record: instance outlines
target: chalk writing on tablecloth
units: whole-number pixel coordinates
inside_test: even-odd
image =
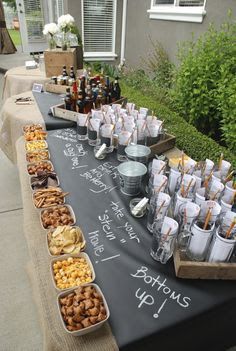
[[[62,129],[54,131],[50,136],[53,137],[57,138],[70,142],[76,143],[78,141],[77,138],[77,134],[75,130],[68,128],[64,129]]]
[[[93,248],[94,255],[96,259],[95,263],[105,262],[106,261],[120,257],[120,253],[114,253],[114,255],[107,257],[106,252],[106,241],[110,241],[116,240],[121,244],[125,244],[129,240],[133,241],[140,244],[140,240],[139,235],[132,226],[129,222],[125,216],[124,210],[119,202],[110,201],[109,208],[104,210],[103,213],[97,216],[99,229],[88,233],[89,242]],[[120,223],[118,226],[117,219]],[[113,218],[115,213],[115,219]]]
[[[118,179],[119,174],[117,170],[117,167],[112,165],[110,162],[103,162],[105,163],[101,164],[95,168],[89,170],[84,173],[81,173],[80,176],[86,179],[89,183],[89,191],[90,191],[96,194],[103,193],[107,194],[109,192],[117,188],[118,185],[112,186],[114,185],[107,185],[104,180],[105,175],[109,175],[111,179]]]
[[[157,308],[155,313],[153,313],[153,318],[158,318],[162,310],[163,312],[164,307],[167,303],[174,302],[181,308],[188,308],[191,302],[191,298],[186,296],[181,293],[171,289],[168,285],[168,281],[167,278],[162,278],[159,274],[155,277],[148,273],[148,267],[140,266],[135,273],[130,273],[130,276],[134,278],[139,280],[148,286],[148,288],[152,290],[152,294],[148,293],[144,288],[138,288],[134,293],[135,297],[137,298],[138,308],[139,309],[149,306],[157,305],[160,301],[161,303]]]
[[[86,155],[87,153],[88,152],[83,149],[83,145],[79,143],[75,144],[67,143],[66,145],[65,143],[65,148],[63,151],[64,155],[69,158],[70,158],[72,165],[71,169],[74,170],[74,169],[85,168],[89,166],[80,163],[80,158]]]

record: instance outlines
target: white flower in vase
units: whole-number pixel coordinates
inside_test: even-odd
[[[43,33],[45,35],[50,35],[49,44],[49,48],[51,49],[55,49],[56,47],[56,42],[54,38],[54,35],[59,32],[59,29],[56,23],[49,23],[44,26]]]
[[[60,30],[64,32],[68,32],[71,28],[71,26],[73,26],[75,21],[73,17],[69,14],[65,15],[63,15],[58,18],[58,26]]]

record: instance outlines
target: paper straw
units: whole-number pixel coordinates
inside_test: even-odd
[[[236,217],[235,217],[228,230],[227,230],[225,238],[227,238],[225,239],[229,238],[230,234],[231,234],[232,230],[234,227],[236,223]]]
[[[156,213],[156,217],[160,212],[165,203],[165,201],[164,199]]]
[[[218,167],[220,171],[221,170],[223,158],[224,158],[224,154],[222,152],[219,159]]]
[[[207,213],[204,225],[203,230],[206,230],[207,227],[211,216],[212,208],[209,208]]]
[[[160,186],[158,192],[160,192],[162,187],[166,184],[167,180],[166,178]]]
[[[234,170],[230,172],[224,181],[224,183],[226,183],[231,180],[233,175],[235,171]]]
[[[158,172],[157,174],[160,174],[162,170],[166,167],[166,164],[164,164]]]
[[[193,181],[193,178],[192,178],[189,183],[186,189],[185,196],[186,197],[187,197],[189,190]]]
[[[214,195],[211,200],[215,200],[217,195],[220,193],[221,189],[218,189]]]
[[[181,156],[181,163],[182,171],[184,171],[184,152],[182,149]]]
[[[167,232],[163,237],[163,240],[161,241],[166,241],[172,229],[171,227],[170,227]]]

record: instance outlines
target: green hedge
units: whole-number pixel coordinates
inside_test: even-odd
[[[209,158],[216,162],[219,158],[222,151],[225,159],[232,163],[233,167],[236,167],[236,155],[232,154],[230,151],[216,143],[215,141],[197,131],[195,127],[189,124],[181,117],[177,113],[170,111],[170,109],[156,102],[152,97],[145,95],[140,91],[127,85],[124,79],[121,83],[122,95],[128,98],[129,101],[135,103],[139,107],[145,107],[154,112],[156,116],[165,121],[165,125],[169,133],[170,133],[176,136],[176,146],[197,161]]]

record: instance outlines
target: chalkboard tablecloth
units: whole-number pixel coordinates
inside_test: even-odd
[[[66,201],[73,207],[77,219],[77,223],[83,230],[87,242],[86,251],[92,260],[96,274],[96,283],[99,284],[105,295],[111,312],[110,323],[114,335],[121,350],[169,350],[173,348],[184,350],[224,350],[228,347],[236,344],[236,335],[234,331],[236,323],[236,282],[220,281],[182,280],[175,277],[172,259],[165,265],[156,262],[150,257],[151,236],[146,228],[146,218],[136,219],[131,216],[129,209],[130,198],[119,191],[118,163],[115,153],[111,154],[104,160],[100,161],[95,159],[92,148],[85,142],[78,141],[75,129],[62,129],[49,132],[48,141],[51,158],[60,180],[61,187],[66,191],[71,192]]]

